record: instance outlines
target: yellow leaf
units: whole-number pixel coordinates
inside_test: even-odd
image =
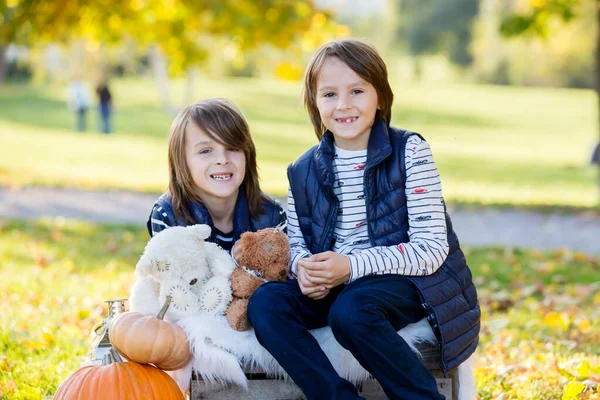
[[[117,31],[121,29],[122,29],[122,22],[120,17],[116,15],[112,15],[108,20],[108,25],[112,30]]]
[[[542,324],[550,327],[564,329],[568,328],[569,323],[568,316],[564,314],[560,314],[554,311],[552,311],[545,315],[542,321]]]
[[[47,347],[50,347],[55,343],[56,339],[55,335],[51,334],[53,333],[45,332],[47,333],[43,333],[42,337]]]
[[[327,17],[322,13],[316,13],[312,18],[313,29],[322,29],[325,25],[327,21]]]
[[[584,319],[578,323],[578,327],[581,331],[585,333],[589,331],[591,327],[591,324],[589,320],[588,319]]]
[[[579,382],[575,381],[571,381],[565,386],[561,400],[573,400],[577,399],[577,395],[581,393],[586,387],[585,385]]]
[[[309,16],[311,12],[311,8],[307,3],[303,2],[300,2],[295,4],[295,8],[296,14],[300,16],[301,17],[305,17]]]
[[[90,317],[90,311],[86,309],[80,309],[78,313],[78,317],[80,320],[84,320]]]
[[[350,28],[346,25],[337,25],[335,29],[335,34],[336,38],[346,38],[350,36],[351,32]]]
[[[545,6],[547,2],[546,0],[530,0],[531,5],[535,8],[541,8]]]
[[[299,79],[302,75],[302,66],[285,62],[282,62],[277,65],[274,72],[277,77],[284,80],[295,81]]]
[[[270,22],[274,22],[278,19],[280,14],[278,10],[277,9],[272,7],[273,8],[269,8],[265,14],[265,18]]]
[[[578,373],[580,378],[585,378],[589,377],[590,373],[590,366],[587,360],[585,360],[577,367],[577,371]]]

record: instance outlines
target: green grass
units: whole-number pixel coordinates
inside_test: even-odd
[[[430,141],[441,175],[445,195],[448,202],[520,206],[592,208],[598,205],[597,170],[587,164],[592,147],[597,142],[595,101],[592,91],[561,89],[525,88],[459,84],[393,84],[396,97],[392,124],[422,133]],[[116,108],[116,135],[78,134],[72,132],[73,118],[64,103],[64,87],[3,86],[0,92],[0,140],[2,147],[0,161],[0,184],[16,186],[27,185],[67,186],[89,188],[114,188],[156,192],[164,191],[167,183],[166,141],[171,118],[161,109],[155,84],[151,80],[129,79],[115,81],[113,86]],[[230,78],[223,80],[200,80],[195,97],[223,96],[231,98],[239,105],[249,121],[257,147],[263,188],[276,195],[285,195],[287,184],[285,167],[316,141],[306,113],[301,106],[299,84],[253,79]],[[170,95],[175,99],[183,98],[184,82],[174,82]],[[91,110],[89,124],[94,129],[97,125],[95,110]]]
[[[134,279],[134,267],[144,247],[147,233],[140,227],[90,224],[57,219],[36,222],[0,221],[0,379],[0,398],[7,400],[47,398],[53,394],[61,381],[77,369],[92,341],[91,330],[107,313],[103,300],[127,296]],[[569,382],[586,381],[585,363],[600,373],[600,288],[597,282],[600,259],[564,250],[547,253],[515,249],[481,248],[466,251],[478,288],[483,316],[482,331],[475,370],[480,398],[484,400],[496,399],[503,392],[506,399],[560,399]]]

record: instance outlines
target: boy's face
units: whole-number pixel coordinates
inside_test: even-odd
[[[358,75],[342,61],[336,57],[330,57],[325,60],[317,79],[316,102],[322,122],[326,128],[333,133],[336,145],[342,149],[351,150],[366,149],[378,106],[378,98],[376,90],[373,85],[367,82]]]
[[[244,180],[246,160],[244,151],[225,146],[213,140],[202,130],[193,123],[189,123],[186,128],[186,160],[198,194],[204,203],[210,206],[215,201],[222,204],[223,200],[230,200],[235,204],[240,186]]]

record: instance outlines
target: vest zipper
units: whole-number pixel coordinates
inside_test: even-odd
[[[333,190],[330,190],[330,195],[332,196],[333,204],[329,219],[328,219],[325,231],[324,232],[324,236],[321,245],[321,251],[327,251],[331,250],[334,243],[335,236],[330,234],[332,227],[335,223],[339,206],[339,201]],[[327,244],[327,238],[331,236],[327,248],[323,245]]]
[[[367,228],[367,233],[372,247],[376,245],[373,239],[371,228],[371,225],[369,219],[369,203],[368,182],[368,173],[371,167],[367,166],[364,171],[363,187],[365,203],[366,218]],[[367,162],[368,165],[368,159]]]
[[[435,329],[437,329],[439,333],[440,357],[440,365],[445,378],[448,378],[446,362],[444,355],[444,343],[440,324],[434,309],[427,302],[423,302],[422,306],[425,310],[427,315],[427,319],[430,324],[435,336]],[[415,283],[415,284],[421,293],[422,289]]]

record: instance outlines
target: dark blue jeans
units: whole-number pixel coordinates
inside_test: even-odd
[[[259,288],[250,299],[247,315],[259,341],[275,358],[309,399],[360,399],[356,388],[348,381],[340,377],[308,330],[329,325],[337,341],[352,353],[362,366],[376,378],[390,399],[445,399],[438,392],[435,379],[397,332],[407,325],[418,321],[425,316],[416,288],[406,277],[392,274],[363,277],[349,284],[334,288],[327,297],[321,300],[313,300],[303,295],[296,280],[266,283]]]
[[[101,132],[105,134],[109,134],[111,131],[110,121],[111,113],[111,108],[109,104],[107,103],[100,103],[99,107],[100,115],[100,126]]]

